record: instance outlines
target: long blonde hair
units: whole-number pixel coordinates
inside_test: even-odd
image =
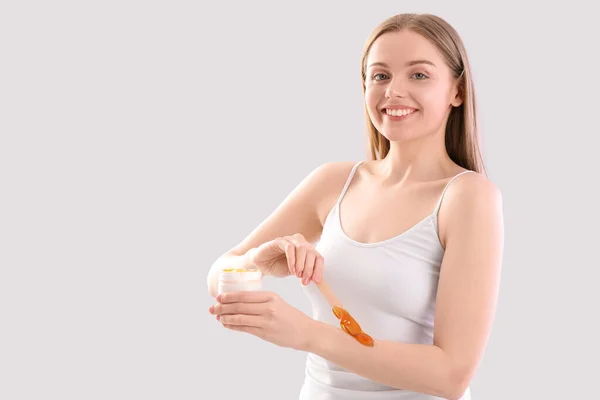
[[[458,89],[463,101],[459,107],[453,107],[447,122],[445,132],[445,144],[449,157],[457,164],[464,168],[485,174],[485,169],[479,143],[480,141],[477,123],[475,94],[470,67],[464,45],[456,30],[445,20],[435,15],[406,13],[393,16],[380,23],[371,34],[366,43],[361,60],[361,71],[363,94],[366,89],[366,64],[370,49],[377,38],[386,33],[409,29],[423,36],[436,46],[443,56],[454,77],[458,80]],[[365,111],[369,141],[370,155],[371,159],[382,159],[386,157],[390,148],[390,141],[375,128],[370,118],[365,104]]]

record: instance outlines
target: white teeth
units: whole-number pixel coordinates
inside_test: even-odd
[[[386,114],[387,114],[391,116],[405,116],[413,113],[416,110],[410,109],[387,109],[385,110]]]

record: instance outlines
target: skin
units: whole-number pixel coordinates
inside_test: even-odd
[[[225,328],[253,334],[277,345],[317,354],[348,370],[375,381],[394,387],[451,399],[459,398],[469,385],[484,352],[495,313],[502,260],[504,233],[501,195],[493,183],[478,173],[467,173],[456,179],[446,192],[439,214],[439,238],[445,250],[439,280],[433,345],[425,345],[375,340],[375,347],[363,346],[338,328],[316,321],[288,304],[275,293],[265,291],[230,293],[216,296],[216,303],[208,309]],[[340,208],[343,228],[350,237],[363,242],[377,242],[402,233],[432,212],[444,186],[451,177],[464,170],[450,159],[444,148],[444,125],[450,110],[462,103],[456,83],[438,50],[422,36],[410,31],[383,34],[373,45],[368,60],[365,100],[373,124],[391,141],[390,153],[385,159],[366,162],[359,167]],[[261,258],[274,258],[277,253],[286,255],[278,265],[278,276],[293,275],[319,282],[324,262],[308,261],[320,257],[313,245],[321,233],[325,217],[335,202],[354,163],[326,163],[314,171],[283,201],[279,208],[241,243],[214,263],[208,278],[209,292],[214,295],[215,270],[225,265],[256,266],[267,272],[267,264]],[[412,107],[418,111],[402,122],[388,117],[382,109],[391,105]],[[299,264],[294,252],[299,249],[305,254]],[[435,65],[421,63],[409,65],[413,60],[427,60]]]

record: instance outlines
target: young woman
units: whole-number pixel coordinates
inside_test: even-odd
[[[400,14],[383,21],[370,36],[363,55],[362,78],[370,139],[370,161],[329,163],[316,168],[247,239],[215,261],[208,275],[209,291],[217,300],[210,310],[225,328],[250,333],[275,344],[308,352],[305,382],[301,390],[300,399],[470,399],[469,385],[485,349],[495,312],[501,269],[504,236],[501,194],[492,182],[486,178],[479,150],[474,89],[467,56],[459,35],[445,20],[433,15]],[[314,308],[312,318],[289,305],[274,293],[263,291],[216,294],[217,272],[225,267],[251,267],[260,269],[265,275],[299,277]],[[317,285],[324,280],[375,343],[374,347],[364,346],[343,330]]]

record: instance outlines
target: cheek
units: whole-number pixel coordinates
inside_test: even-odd
[[[382,97],[382,96],[379,90],[367,87],[365,94],[365,102],[367,110],[371,118],[375,122],[381,118],[378,107],[379,107]]]
[[[419,102],[423,108],[426,115],[430,117],[437,118],[444,115],[446,111],[448,105],[446,101],[446,95],[441,91],[428,91],[423,93],[420,97]]]
[[[439,112],[444,112],[446,108],[451,103],[449,102],[450,96],[450,88],[444,83],[440,82],[436,82],[436,84],[431,86],[428,91],[423,91],[424,100]]]

